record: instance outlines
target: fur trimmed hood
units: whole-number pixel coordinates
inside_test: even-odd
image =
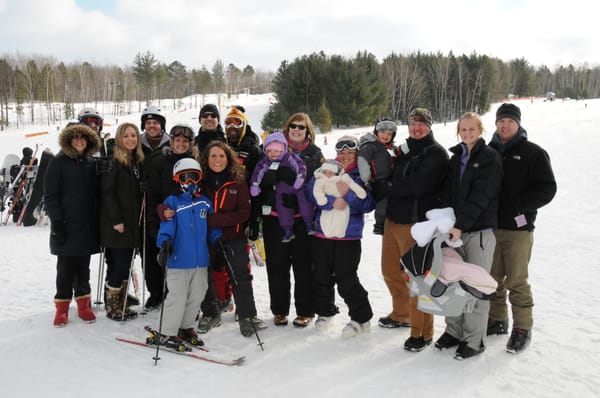
[[[71,139],[73,135],[80,134],[85,137],[87,144],[85,152],[85,156],[91,156],[96,152],[97,152],[100,145],[100,140],[97,133],[88,126],[81,124],[77,124],[64,128],[59,135],[59,145],[66,156],[76,159],[78,156],[77,152],[71,145]]]

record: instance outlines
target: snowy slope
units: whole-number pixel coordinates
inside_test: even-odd
[[[231,313],[224,314],[224,325],[203,336],[213,355],[228,358],[244,355],[248,358],[244,366],[232,368],[165,353],[155,368],[152,350],[116,342],[114,337],[144,338],[143,324],[157,324],[158,312],[122,324],[107,320],[102,309],[96,310],[98,321],[90,326],[78,319],[73,304],[68,327],[60,329],[52,327],[55,259],[48,251],[49,227],[0,227],[0,385],[4,397],[59,397],[81,395],[86,397],[125,396],[163,397],[174,396],[230,397],[244,392],[248,397],[303,396],[386,397],[390,396],[453,397],[595,397],[600,387],[600,316],[597,286],[600,257],[596,232],[600,219],[600,163],[596,152],[600,146],[600,100],[543,102],[539,99],[518,101],[531,140],[542,145],[550,154],[558,182],[558,197],[539,213],[530,272],[535,302],[533,340],[529,349],[516,357],[505,352],[506,336],[489,338],[485,354],[462,362],[454,360],[452,351],[440,352],[431,347],[420,353],[410,353],[401,348],[409,330],[387,330],[376,327],[376,318],[388,313],[391,303],[380,273],[380,237],[371,235],[372,217],[367,221],[359,275],[368,292],[375,314],[371,333],[347,341],[340,338],[341,329],[348,320],[346,305],[338,299],[341,312],[335,319],[335,326],[325,334],[317,333],[312,325],[305,329],[272,326],[265,268],[253,268],[255,293],[259,315],[271,326],[261,333],[265,351],[261,352],[255,338],[242,338]],[[21,147],[38,141],[56,150],[56,132],[35,139],[24,139],[24,131],[0,132],[0,161],[9,152],[20,154]],[[255,131],[260,132],[260,119],[268,106],[268,96],[238,98],[229,102],[245,105]],[[447,147],[456,143],[455,123],[433,126],[435,137]],[[317,141],[327,156],[333,156],[335,137],[349,133],[360,135],[371,128],[335,131],[328,135],[329,145],[323,145],[323,135]],[[197,127],[197,109],[168,113],[167,121],[185,121]],[[494,129],[494,109],[483,117],[488,139]],[[99,257],[94,256],[91,263],[93,295],[96,287]],[[436,317],[436,339],[443,331],[443,318]],[[398,139],[406,137],[406,126],[399,127]],[[119,120],[139,121],[139,113]]]

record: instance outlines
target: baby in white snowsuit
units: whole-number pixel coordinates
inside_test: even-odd
[[[358,198],[363,199],[367,196],[366,190],[358,184],[347,174],[343,172],[343,168],[336,160],[327,160],[314,173],[315,181],[313,189],[313,195],[318,205],[322,206],[327,203],[327,195],[337,197],[342,197],[336,185],[337,181],[343,181],[348,185],[350,190],[354,192]],[[341,238],[345,237],[350,217],[350,210],[347,205],[344,209],[340,209],[322,210],[320,220],[321,230],[326,237],[330,237]]]

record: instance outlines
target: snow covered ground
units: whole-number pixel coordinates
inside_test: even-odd
[[[224,325],[202,336],[214,356],[231,358],[242,355],[248,357],[242,367],[228,367],[165,353],[155,368],[150,349],[115,342],[115,337],[144,338],[143,324],[157,324],[158,312],[121,324],[107,319],[102,309],[97,309],[97,323],[88,325],[78,319],[72,303],[68,327],[58,329],[52,327],[55,259],[48,251],[49,226],[18,228],[12,223],[0,229],[0,386],[4,397],[133,396],[153,397],[176,396],[231,397],[241,393],[245,396],[389,397],[393,396],[448,397],[596,397],[600,388],[600,300],[597,287],[600,258],[597,231],[600,224],[600,163],[597,153],[600,143],[600,100],[544,102],[538,99],[518,101],[530,140],[542,145],[549,152],[558,182],[558,194],[552,203],[540,211],[530,272],[535,302],[532,346],[518,356],[505,353],[506,336],[490,338],[484,355],[460,362],[453,359],[453,351],[440,352],[431,347],[420,353],[410,353],[402,349],[409,330],[388,330],[377,327],[376,319],[390,311],[390,298],[380,273],[380,237],[371,234],[372,215],[366,225],[359,275],[368,292],[375,314],[370,334],[343,341],[339,335],[348,318],[345,304],[338,299],[341,311],[329,333],[319,334],[312,325],[304,329],[272,326],[265,268],[253,267],[256,302],[260,316],[271,326],[259,334],[264,342],[264,352],[258,348],[256,339],[241,337],[233,313],[224,314]],[[8,153],[20,153],[22,146],[39,143],[57,150],[57,132],[27,139],[24,133],[47,130],[42,126],[0,133],[0,161]],[[245,105],[255,131],[260,132],[260,120],[268,105],[268,96],[240,97],[229,102]],[[316,139],[327,157],[334,155],[335,137],[349,133],[359,135],[371,129],[367,127],[353,130],[337,130],[327,135],[329,145],[323,145],[323,134]],[[435,137],[447,147],[456,143],[455,123],[433,126]],[[168,125],[182,120],[197,127],[197,109],[167,113]],[[484,118],[488,139],[494,129],[494,108]],[[91,262],[93,294],[97,283],[98,256]],[[443,331],[443,318],[435,317],[436,339]],[[407,136],[407,126],[400,126],[397,142]],[[139,113],[119,119],[139,122]]]

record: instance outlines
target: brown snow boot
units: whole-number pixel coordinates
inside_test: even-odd
[[[123,306],[125,306],[125,319],[133,319],[137,318],[138,315],[136,311],[130,309],[129,307],[132,305],[128,299],[128,280],[123,280],[121,288],[120,296],[121,310],[123,310]]]

